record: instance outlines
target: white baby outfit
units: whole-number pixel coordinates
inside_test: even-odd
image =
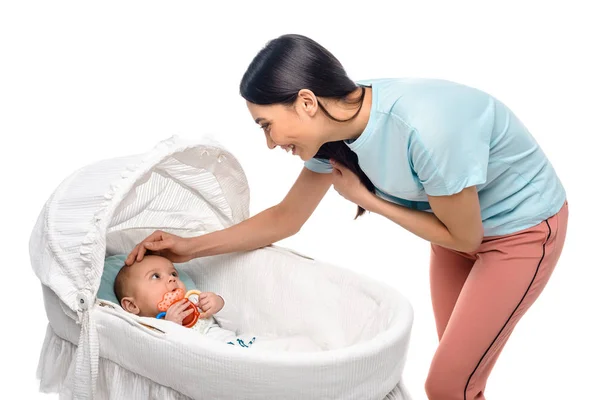
[[[256,339],[254,336],[246,335],[239,336],[234,332],[230,330],[224,329],[219,325],[212,315],[211,317],[204,319],[199,319],[193,326],[189,328],[209,338],[231,345],[244,348],[250,348]]]

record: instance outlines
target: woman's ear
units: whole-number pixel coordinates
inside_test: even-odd
[[[121,305],[124,310],[130,313],[138,315],[140,311],[139,307],[135,304],[133,297],[125,297],[121,299]]]
[[[319,104],[317,98],[314,93],[310,90],[306,89],[301,89],[298,94],[296,102],[298,107],[310,116],[313,117],[317,113]]]

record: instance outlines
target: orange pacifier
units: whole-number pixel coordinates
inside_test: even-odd
[[[161,312],[155,317],[159,319],[166,317],[166,311],[175,303],[185,298],[189,305],[184,309],[186,310],[192,308],[193,312],[182,321],[182,325],[189,328],[195,325],[199,318],[200,313],[199,309],[199,297],[201,292],[197,290],[191,290],[186,293],[180,288],[175,289],[175,290],[165,293],[161,302],[159,302],[157,306]]]

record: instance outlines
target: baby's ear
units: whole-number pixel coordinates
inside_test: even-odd
[[[121,299],[121,305],[124,310],[130,313],[138,315],[140,311],[139,307],[135,304],[134,299],[131,297],[125,297]]]

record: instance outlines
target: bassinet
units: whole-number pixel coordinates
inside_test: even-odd
[[[158,228],[185,236],[194,236],[230,226],[248,217],[249,191],[244,173],[236,159],[219,145],[206,138],[192,143],[173,137],[160,143],[148,153],[98,162],[75,172],[56,189],[41,212],[31,237],[30,252],[33,269],[41,281],[49,324],[38,367],[41,392],[60,392],[61,398],[90,399],[332,399],[355,400],[409,399],[402,380],[413,315],[409,302],[394,290],[344,269],[322,263],[288,250],[273,246],[249,252],[197,259],[181,265],[200,287],[222,294],[233,313],[226,328],[243,332],[284,335],[299,334],[308,336],[322,347],[324,351],[306,353],[284,352],[259,352],[208,343],[186,329],[169,322],[126,314],[118,305],[96,298],[106,254],[127,253],[135,243]]]

